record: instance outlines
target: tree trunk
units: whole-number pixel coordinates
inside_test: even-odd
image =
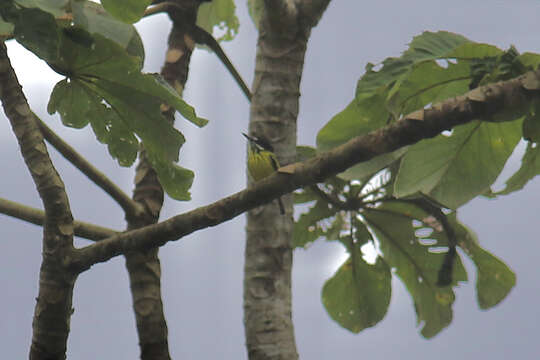
[[[245,255],[244,284],[244,317],[246,340],[249,359],[298,359],[294,335],[294,329],[291,316],[291,282],[292,256],[291,239],[293,230],[292,203],[292,195],[283,196],[286,212],[285,216],[280,215],[275,202],[248,212],[247,219],[247,235]],[[252,87],[252,98],[250,114],[250,133],[256,136],[264,136],[272,144],[281,166],[296,161],[296,146],[297,118],[299,107],[300,84],[308,38],[312,27],[318,22],[313,20],[313,14],[305,12],[302,3],[292,7],[287,1],[269,1],[258,24],[259,30],[256,58],[255,75]],[[317,21],[329,2],[325,3],[317,8]]]

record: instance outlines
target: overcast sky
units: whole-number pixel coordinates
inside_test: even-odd
[[[481,311],[476,304],[474,289],[474,268],[470,262],[465,263],[471,281],[457,289],[453,323],[433,339],[425,340],[419,335],[412,300],[399,281],[394,280],[391,305],[385,319],[377,326],[355,335],[343,329],[329,318],[321,304],[320,293],[324,281],[332,275],[345,256],[339,244],[317,243],[307,250],[296,250],[293,277],[293,312],[298,350],[302,359],[368,358],[373,359],[509,359],[536,359],[539,351],[540,289],[537,264],[540,247],[537,230],[540,198],[540,181],[533,181],[522,192],[497,200],[474,200],[460,211],[460,219],[477,233],[482,246],[505,261],[517,273],[517,284],[506,300],[490,311]],[[317,130],[352,100],[356,83],[367,62],[378,62],[389,56],[399,56],[413,37],[425,30],[447,30],[462,34],[472,40],[494,44],[504,49],[513,44],[520,51],[540,52],[540,1],[492,1],[340,1],[334,0],[310,39],[303,76],[299,126],[299,143],[313,145]],[[164,306],[168,322],[172,357],[176,359],[246,359],[242,321],[242,276],[245,220],[242,216],[217,227],[199,232],[162,248]],[[249,105],[229,75],[212,54],[198,50],[193,57],[185,97],[210,123],[205,129],[199,129],[181,119],[176,123],[188,140],[181,152],[182,164],[196,171],[192,202],[178,203],[167,199],[162,215],[163,219],[228,195],[244,188],[245,143],[239,132],[247,130]],[[76,285],[68,359],[138,359],[138,348],[127,278],[123,258],[117,258],[81,275]],[[0,215],[1,241],[0,261],[4,271],[0,272],[2,320],[0,324],[1,353],[5,359],[26,359],[31,339],[31,325],[36,295],[41,252],[41,228]],[[118,167],[88,129],[78,130],[63,128],[57,116],[48,116],[45,109],[52,87],[60,77],[14,43],[9,43],[9,54],[33,109],[69,142],[121,185],[127,192],[131,192],[133,170]],[[123,216],[118,206],[51,150],[54,162],[66,185],[75,218],[122,230],[124,226]],[[2,112],[0,124],[0,143],[3,168],[0,197],[41,208],[38,195],[22,160],[8,122]],[[253,77],[256,34],[243,1],[237,4],[241,27],[236,40],[223,46],[250,85]],[[164,60],[166,37],[170,26],[165,16],[154,16],[138,24],[147,50],[145,71],[158,72]],[[516,155],[508,166],[508,173],[520,165]]]

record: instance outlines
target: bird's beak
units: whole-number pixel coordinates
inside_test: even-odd
[[[252,137],[244,133],[242,133],[243,136],[251,142],[255,142],[255,139]]]

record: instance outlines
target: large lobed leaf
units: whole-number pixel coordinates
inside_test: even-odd
[[[421,192],[450,208],[455,209],[477,196],[486,192],[502,170],[508,158],[521,137],[521,122],[492,123],[475,121],[455,128],[450,136],[440,135],[431,139],[424,140],[410,147],[403,159],[395,182],[394,193],[397,197],[409,196]]]
[[[146,8],[152,3],[152,0],[100,0],[104,8],[113,16],[119,20],[123,22],[131,24],[139,21],[142,17]]]
[[[477,269],[476,285],[478,305],[482,309],[488,309],[497,305],[505,298],[516,284],[516,276],[512,270],[501,260],[480,246],[476,235],[468,228],[459,222],[456,217],[453,215],[448,217],[456,231],[459,245],[473,261]]]
[[[467,281],[467,276],[458,254],[454,267],[451,286],[441,287],[437,286],[437,280],[438,272],[444,262],[445,252],[438,250],[448,246],[448,241],[440,225],[433,221],[433,216],[421,209],[411,204],[402,202],[389,202],[375,209],[366,209],[362,214],[368,225],[378,239],[385,262],[391,267],[406,286],[414,301],[418,322],[423,324],[421,334],[427,338],[433,337],[444,328],[449,325],[452,319],[452,307],[455,297],[452,287],[457,285],[459,281]],[[422,236],[416,232],[421,229],[414,226],[416,221],[423,228],[430,229],[433,233],[429,236]]]
[[[391,296],[391,274],[389,266],[379,257],[374,265],[368,264],[363,258],[359,247],[354,247],[354,252],[342,265],[332,278],[326,281],[322,290],[322,302],[331,318],[345,328],[356,333],[373,326],[383,319],[387,312]]]
[[[441,31],[436,33],[425,32],[415,37],[401,57],[385,59],[379,66],[368,64],[365,73],[358,82],[355,97],[346,108],[331,119],[319,132],[317,138],[317,150],[324,151],[339,145],[354,137],[377,129],[411,112],[465,92],[472,87],[517,76],[525,71],[536,68],[540,63],[540,55],[527,53],[520,56],[513,47],[505,52],[492,45],[475,43],[459,35]],[[533,112],[522,111],[503,113],[496,117],[481,120],[491,122],[506,122],[516,120],[513,124],[497,125],[484,123],[456,129],[451,136],[441,136],[395,152],[379,156],[367,162],[359,164],[339,176],[348,180],[361,179],[403,159],[396,184],[396,196],[409,196],[421,191],[449,207],[456,208],[474,197],[487,191],[501,170],[521,135],[520,120],[526,114],[524,133],[535,135],[540,127]]]
[[[111,154],[124,166],[132,164],[135,159],[138,148],[138,139],[142,140],[163,186],[170,196],[182,200],[190,198],[187,192],[193,178],[193,173],[174,164],[178,159],[178,152],[184,141],[183,136],[161,114],[161,106],[165,103],[175,108],[187,119],[199,126],[206,125],[206,120],[197,117],[193,108],[185,103],[176,92],[158,75],[141,73],[142,60],[140,51],[131,56],[129,50],[133,43],[127,36],[122,44],[118,44],[119,38],[113,41],[97,32],[92,35],[80,27],[59,27],[53,16],[38,9],[20,9],[14,32],[17,40],[44,60],[54,69],[69,78],[56,85],[47,108],[50,113],[59,112],[65,125],[81,128],[90,122],[99,141],[107,143]]]

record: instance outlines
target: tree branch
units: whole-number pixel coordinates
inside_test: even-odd
[[[252,187],[220,200],[214,203],[171,218],[160,223],[117,235],[81,249],[77,249],[71,265],[82,272],[95,263],[107,261],[130,250],[161,246],[170,241],[174,241],[203,228],[214,226],[231,219],[250,209],[267,203],[278,197],[302,187],[314,184],[341,172],[354,165],[371,159],[376,156],[394,151],[400,148],[437,135],[443,131],[477,119],[485,119],[504,110],[519,109],[535,98],[540,100],[540,69],[535,72],[529,72],[517,78],[477,88],[463,95],[439,103],[428,109],[421,109],[388,126],[354,138],[344,144],[301,163],[297,163],[278,169],[278,173],[258,182]]]
[[[45,219],[45,215],[44,211],[24,205],[5,199],[0,198],[0,213],[34,224],[39,226],[43,226]],[[118,233],[118,232],[111,229],[80,221],[74,221],[74,232],[76,236],[90,240],[97,241],[110,237]]]
[[[42,135],[9,60],[5,43],[0,43],[0,99],[18,142],[22,156],[36,186],[43,203],[45,211],[42,258],[39,279],[39,292],[34,313],[32,342],[30,352],[30,359],[65,359],[72,306],[73,289],[77,274],[67,270],[65,262],[73,248],[73,219],[64,185],[52,163],[45,144]]]
[[[295,27],[298,19],[298,10],[295,0],[263,0],[264,2],[266,15],[268,18],[271,28],[278,34],[288,31],[287,32]],[[293,33],[289,35],[293,37],[297,35]]]
[[[305,24],[312,28],[316,26],[330,2],[330,0],[300,0],[299,5],[300,11],[302,14],[302,19]]]
[[[97,169],[73,148],[57,135],[38,117],[34,114],[37,123],[46,141],[50,144],[66,159],[78,169],[95,184],[102,189],[116,201],[123,210],[128,218],[138,218],[144,211],[143,206],[134,201],[103,173]]]

